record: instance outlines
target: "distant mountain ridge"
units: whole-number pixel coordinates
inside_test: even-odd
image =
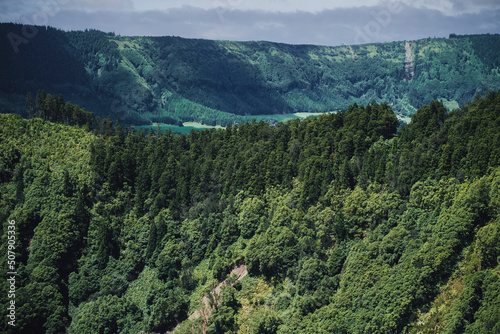
[[[0,23],[0,65],[0,112],[12,112],[25,113],[25,93],[43,89],[52,94],[62,94],[66,100],[70,100],[101,116],[110,116],[128,124],[175,123],[194,121],[212,125],[247,121],[254,115],[287,114],[297,112],[322,112],[345,109],[352,103],[367,104],[374,100],[391,104],[395,112],[403,116],[411,115],[421,106],[434,99],[441,99],[450,110],[462,106],[476,95],[500,89],[500,35],[476,35],[462,36],[452,35],[448,38],[430,38],[421,40],[333,47],[305,45],[291,45],[266,42],[239,42],[187,39],[176,37],[125,37],[94,30],[66,32],[48,27],[36,27],[36,35],[31,38],[23,38],[23,25]]]

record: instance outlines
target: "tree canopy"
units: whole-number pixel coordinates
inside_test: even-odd
[[[179,135],[160,130],[138,131],[103,118],[86,124],[91,117],[82,109],[59,98],[39,93],[32,119],[0,114],[0,216],[3,226],[1,249],[7,249],[8,221],[16,221],[16,328],[3,321],[1,331],[7,333],[150,333],[167,331],[225,333],[402,333],[433,332],[496,333],[500,322],[500,227],[500,92],[490,92],[449,113],[442,102],[435,100],[419,109],[408,125],[398,129],[398,120],[391,107],[384,103],[354,104],[339,112],[272,125],[258,121]],[[1,282],[0,302],[4,319],[8,303],[8,281]],[[243,267],[249,271],[241,280],[230,275],[233,268]],[[6,269],[8,257],[1,256],[0,265]]]

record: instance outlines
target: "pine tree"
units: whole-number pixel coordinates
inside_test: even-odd
[[[30,118],[32,118],[36,117],[36,108],[32,93],[28,91],[26,100],[27,106],[27,111]]]

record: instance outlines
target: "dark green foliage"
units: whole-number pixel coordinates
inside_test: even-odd
[[[475,52],[480,59],[486,64],[490,66],[498,68],[500,65],[500,57],[499,53],[500,49],[500,36],[496,34],[493,35],[488,34],[484,35],[480,35],[458,36],[461,38],[469,38],[471,42]]]
[[[434,101],[418,110],[410,124],[397,131],[397,118],[387,104],[351,105],[347,110],[301,121],[295,120],[273,126],[261,121],[180,135],[160,131],[138,132],[107,119],[99,119],[93,133],[88,128],[48,122],[39,118],[25,120],[13,115],[0,116],[0,206],[4,232],[1,243],[6,250],[7,220],[16,220],[17,328],[2,324],[1,332],[137,333],[170,331],[178,325],[179,332],[233,333],[243,330],[254,333],[379,333],[433,331],[456,333],[497,333],[499,315],[499,245],[500,181],[499,120],[500,92],[491,92],[448,114],[442,102]],[[1,284],[0,303],[5,317],[8,284]],[[47,112],[65,105],[59,97]],[[37,104],[53,98],[40,93]],[[143,59],[134,55],[134,65],[142,66]],[[3,255],[0,265],[6,268],[7,258]],[[248,277],[237,279],[248,268]]]
[[[213,315],[212,313],[211,324],[207,329],[207,333],[224,333],[233,332],[237,330],[235,318],[236,313],[239,307],[241,306],[235,296],[236,290],[232,287],[225,287],[221,292],[220,296],[222,300],[221,304],[216,306]]]
[[[94,115],[75,105],[70,102],[64,102],[62,95],[56,97],[48,94],[43,90],[37,92],[36,103],[33,100],[31,93],[28,93],[27,97],[28,103],[28,112],[30,117],[37,117],[56,123],[61,123],[69,125],[74,125],[85,126],[89,129],[93,127],[94,121]]]
[[[264,316],[256,321],[256,323],[250,325],[250,329],[252,333],[273,334],[278,333],[279,326],[281,323],[280,319],[279,319],[273,314],[265,314]]]
[[[497,274],[487,270],[472,276],[465,288],[465,290],[459,303],[453,306],[455,316],[452,321],[450,332],[455,333],[495,333],[500,329],[499,325],[500,317],[498,310],[500,303],[500,280]]]
[[[77,315],[73,320],[67,331],[69,333],[110,333],[125,332],[128,326],[132,323],[139,320],[137,308],[120,298],[115,296],[107,295],[96,300],[83,304]]]
[[[74,44],[69,41],[68,34],[58,29],[41,26],[26,26],[19,24],[2,23],[0,27],[1,33],[4,37],[1,42],[0,63],[7,65],[2,67],[0,71],[2,79],[0,83],[1,91],[11,93],[21,93],[25,95],[27,91],[35,91],[43,87],[50,88],[51,92],[56,84],[62,88],[58,93],[71,93],[71,86],[78,87],[87,93],[91,93],[84,65],[76,55],[79,53]],[[22,37],[24,32],[33,38],[25,39],[25,43],[20,44],[17,48],[12,45],[8,35],[13,34]]]
[[[297,258],[297,240],[293,232],[286,227],[270,228],[264,234],[257,235],[250,241],[246,259],[250,272],[257,274],[261,273],[270,278],[276,276],[285,276],[287,270],[292,268],[296,264]]]
[[[185,295],[185,291],[179,288],[175,288],[173,289],[166,289],[162,291],[156,291],[157,295],[150,295],[149,297],[151,305],[151,316],[148,325],[150,331],[164,331],[175,326],[177,322],[186,318],[187,306],[187,296]]]

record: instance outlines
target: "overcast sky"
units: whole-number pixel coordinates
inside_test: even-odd
[[[407,40],[412,40],[429,37],[446,37],[450,34],[500,33],[500,0],[416,0],[412,1],[344,0],[325,1],[319,0],[165,0],[0,0],[0,22],[16,22],[27,24],[47,25],[67,30],[78,30],[93,28],[122,35],[169,36],[246,41],[251,40],[264,40],[296,44],[335,45]]]

